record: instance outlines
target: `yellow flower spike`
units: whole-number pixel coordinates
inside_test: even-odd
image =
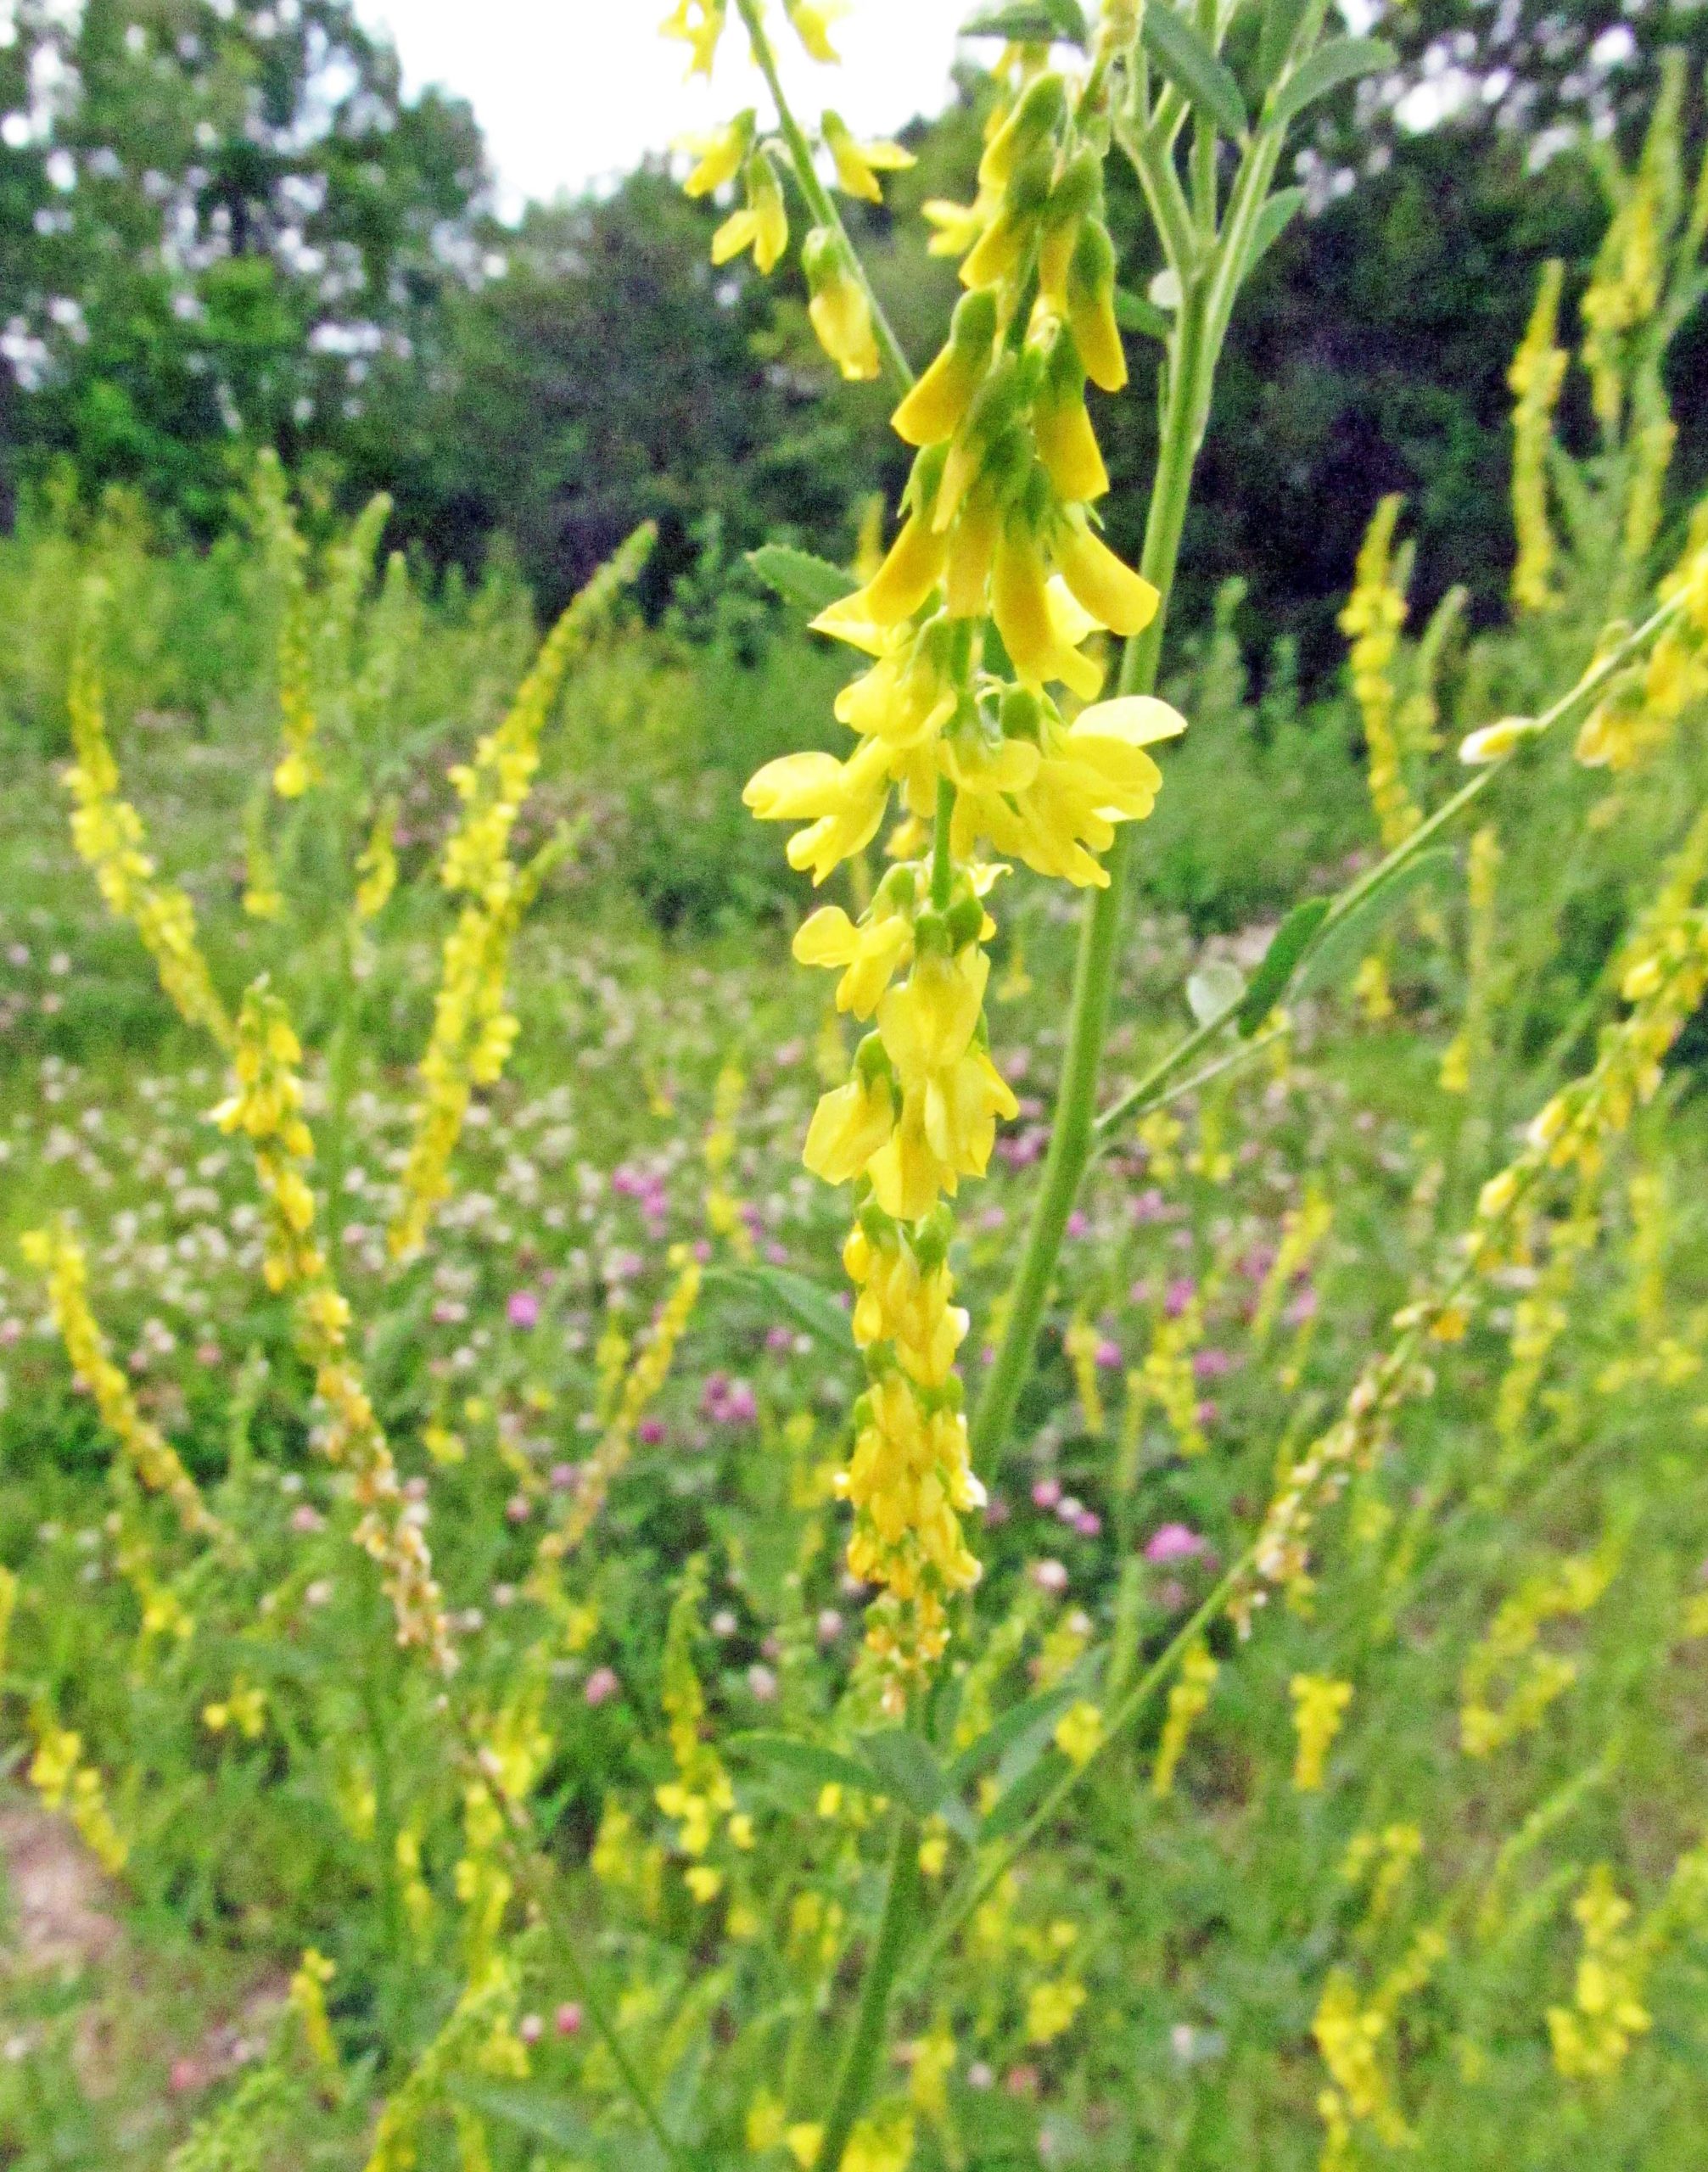
[[[803,246],[802,266],[809,287],[809,316],[820,344],[848,381],[863,381],[876,378],[881,367],[869,298],[840,238],[830,230],[816,227],[809,233]]]
[[[840,187],[847,194],[874,203],[882,202],[879,173],[904,171],[916,164],[915,156],[896,143],[884,138],[864,143],[857,143],[839,115],[827,109],[822,115],[821,128],[825,145],[831,152]]]
[[[1290,1688],[1297,1743],[1292,1785],[1300,1792],[1320,1791],[1324,1783],[1327,1755],[1341,1727],[1353,1693],[1352,1684],[1324,1677],[1298,1674],[1292,1677]]]
[[[751,108],[722,127],[707,135],[685,139],[680,147],[691,154],[697,161],[683,184],[685,193],[694,199],[712,193],[736,177],[751,151],[756,130],[756,112]]]
[[[1092,382],[1105,392],[1119,392],[1128,382],[1128,367],[1114,310],[1115,262],[1113,247],[1102,225],[1089,220],[1082,227],[1067,275],[1067,301],[1068,322],[1079,356]]]
[[[678,0],[678,4],[660,25],[660,36],[686,43],[691,48],[690,76],[697,74],[711,75],[718,45],[727,18],[724,0]]]
[[[720,266],[750,249],[760,274],[768,275],[787,251],[788,238],[787,215],[778,180],[768,158],[760,151],[749,156],[742,171],[747,202],[722,223],[712,239],[711,261]]]
[[[998,325],[995,296],[985,290],[964,296],[955,308],[947,344],[893,411],[891,426],[904,442],[920,447],[945,441],[954,434],[989,368]]]
[[[1058,529],[1052,543],[1052,555],[1071,593],[1096,623],[1123,639],[1142,631],[1154,619],[1160,601],[1157,589],[1115,555],[1081,516],[1068,518]]]
[[[840,56],[830,42],[829,26],[848,14],[849,0],[784,0],[789,20],[809,57],[823,64],[839,64]]]

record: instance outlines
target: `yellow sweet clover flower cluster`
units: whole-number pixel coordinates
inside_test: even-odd
[[[1293,1462],[1267,1510],[1248,1570],[1234,1593],[1229,1609],[1243,1635],[1272,1587],[1284,1589],[1299,1604],[1309,1594],[1308,1536],[1321,1509],[1341,1493],[1352,1472],[1371,1467],[1405,1402],[1431,1390],[1435,1375],[1421,1354],[1426,1341],[1452,1341],[1463,1335],[1476,1283],[1512,1259],[1526,1259],[1533,1246],[1532,1196],[1548,1173],[1570,1169],[1591,1174],[1599,1167],[1608,1141],[1622,1132],[1660,1086],[1664,1057],[1708,990],[1708,912],[1693,904],[1708,865],[1708,810],[1704,810],[1679,848],[1623,956],[1620,990],[1628,1010],[1623,1019],[1604,1028],[1596,1064],[1552,1098],[1531,1123],[1520,1154],[1483,1186],[1459,1270],[1396,1316],[1397,1340],[1367,1360],[1341,1417]]]
[[[1459,1715],[1461,1746],[1467,1756],[1481,1759],[1539,1724],[1544,1712],[1576,1679],[1578,1666],[1571,1658],[1537,1648],[1541,1631],[1551,1621],[1582,1616],[1597,1604],[1612,1580],[1618,1561],[1611,1548],[1593,1553],[1564,1559],[1532,1575],[1498,1609],[1487,1632],[1472,1650],[1462,1672]],[[1503,1684],[1505,1694],[1495,1702]]]
[[[249,518],[260,543],[278,598],[279,621],[276,643],[276,670],[281,725],[281,752],[273,773],[273,789],[281,798],[297,799],[324,778],[316,743],[318,723],[311,685],[313,666],[308,546],[295,522],[283,465],[272,448],[264,448],[255,462],[249,505]]]
[[[1206,1453],[1210,1443],[1199,1418],[1201,1397],[1192,1358],[1202,1338],[1206,1306],[1213,1290],[1215,1277],[1206,1276],[1176,1313],[1165,1313],[1156,1321],[1150,1346],[1136,1376],[1134,1399],[1140,1408],[1151,1402],[1162,1412],[1173,1432],[1179,1453],[1189,1459]]]
[[[1068,725],[1046,691],[1051,680],[1094,696],[1102,673],[1077,646],[1096,624],[1128,635],[1149,620],[1156,596],[1097,540],[1087,509],[1107,485],[1084,404],[1084,344],[1100,383],[1123,380],[1095,159],[1071,154],[1063,86],[1040,77],[992,135],[983,170],[994,193],[989,224],[962,267],[969,287],[944,351],[896,411],[898,433],[919,448],[898,540],[871,581],[814,622],[876,659],[836,705],[861,743],[848,763],[822,753],[786,757],[759,771],[745,795],[761,818],[804,821],[788,858],[820,880],[872,839],[899,786],[905,814],[888,848],[897,860],[857,923],[837,907],[815,914],[797,937],[797,957],[840,971],[837,1007],[876,1022],[856,1053],[854,1078],[821,1100],[806,1142],[807,1165],[831,1183],[856,1182],[864,1198],[855,1261],[880,1260],[876,1303],[894,1279],[926,1292],[928,1318],[913,1323],[916,1346],[965,1333],[942,1262],[947,1238],[921,1229],[940,1198],[987,1167],[997,1121],[1016,1106],[990,1060],[983,1019],[991,925],[982,904],[994,872],[973,858],[981,839],[1076,883],[1107,882],[1098,859],[1120,820],[1148,814],[1161,777],[1143,747],[1182,727],[1164,704],[1138,697],[1096,705]],[[886,1494],[893,1539],[862,1517],[855,1549],[889,1589],[873,1616],[874,1643],[897,1668],[930,1660],[944,1649],[944,1599],[977,1573],[954,1522],[978,1499],[967,1465],[957,1380],[882,1355],[888,1332],[867,1341],[873,1377],[848,1485],[857,1503]],[[1000,333],[1017,322],[1032,243],[1041,246],[1039,286],[1020,353]],[[983,665],[987,608],[1017,678],[1009,682]],[[936,826],[931,860],[907,859],[927,842],[928,822]]]
[[[1184,1655],[1179,1677],[1171,1686],[1151,1778],[1151,1792],[1159,1800],[1172,1793],[1179,1764],[1195,1724],[1207,1709],[1220,1667],[1202,1640],[1191,1643]]]
[[[266,1695],[264,1689],[239,1677],[224,1699],[209,1701],[201,1710],[202,1724],[216,1735],[232,1730],[251,1743],[259,1740],[266,1730]]]
[[[29,1772],[30,1779],[48,1811],[65,1810],[82,1839],[109,1873],[117,1877],[128,1860],[129,1845],[113,1821],[99,1771],[81,1762],[82,1738],[77,1732],[60,1726],[45,1710],[36,1709],[31,1717],[36,1745]]]
[[[1636,172],[1621,174],[1612,160],[1603,166],[1617,195],[1614,213],[1605,231],[1579,311],[1584,331],[1581,358],[1590,378],[1593,410],[1606,436],[1616,438],[1623,415],[1629,361],[1627,345],[1654,318],[1666,288],[1668,245],[1677,214],[1678,133],[1683,81],[1682,53],[1666,70]]]
[[[1321,1675],[1294,1674],[1289,1685],[1297,1744],[1291,1783],[1298,1792],[1316,1792],[1324,1786],[1328,1755],[1341,1728],[1354,1692],[1352,1683]]]
[[[305,1949],[288,1986],[288,2003],[297,2017],[305,2046],[315,2064],[330,2079],[339,2076],[339,2064],[326,2001],[326,1988],[336,1973],[336,1964],[313,1946]]]
[[[262,978],[246,991],[238,1025],[232,1094],[211,1114],[221,1131],[242,1134],[250,1144],[267,1213],[264,1275],[270,1290],[294,1293],[297,1334],[327,1415],[322,1448],[333,1464],[350,1471],[361,1516],[355,1537],[378,1566],[396,1621],[400,1643],[423,1648],[446,1674],[456,1665],[449,1624],[419,1520],[407,1502],[393,1456],[349,1347],[351,1313],[315,1237],[316,1202],[305,1173],[315,1149],[302,1111],[301,1048],[281,1001]]]
[[[27,1261],[46,1277],[52,1315],[76,1374],[91,1393],[103,1422],[146,1487],[169,1499],[186,1534],[228,1546],[231,1534],[207,1505],[193,1478],[156,1426],[140,1411],[124,1372],[112,1361],[107,1343],[88,1302],[88,1262],[68,1223],[63,1220],[23,1234],[20,1246]]]
[[[1568,2079],[1606,2079],[1621,2066],[1637,2037],[1652,2028],[1652,2018],[1642,2002],[1642,1956],[1638,1942],[1627,1928],[1634,1912],[1632,1904],[1618,1893],[1607,1865],[1596,1865],[1571,1908],[1582,1932],[1582,1949],[1576,1970],[1573,2005],[1549,2007],[1546,2016],[1555,2068]]]
[[[708,1906],[724,1888],[724,1873],[704,1861],[721,1822],[736,1850],[752,1848],[754,1836],[751,1817],[737,1811],[731,1782],[713,1744],[704,1738],[705,1694],[694,1663],[693,1649],[707,1583],[707,1559],[697,1554],[686,1565],[668,1620],[662,1667],[661,1696],[676,1777],[657,1787],[653,1796],[659,1810],[676,1824],[675,1847],[687,1862],[683,1878],[696,1903]]]
[[[1352,683],[1367,743],[1369,788],[1383,846],[1390,851],[1403,842],[1422,820],[1404,776],[1396,720],[1397,698],[1392,672],[1407,613],[1405,582],[1396,571],[1392,553],[1393,535],[1403,501],[1397,494],[1383,497],[1368,528],[1358,557],[1353,589],[1337,623],[1349,639]]]
[[[1328,1236],[1333,1223],[1333,1206],[1324,1194],[1309,1187],[1297,1206],[1289,1210],[1284,1218],[1280,1241],[1262,1285],[1249,1330],[1254,1346],[1261,1348],[1268,1341],[1276,1318],[1294,1281],[1308,1269]]]
[[[1606,768],[1617,774],[1636,767],[1668,741],[1685,710],[1708,694],[1708,502],[1694,513],[1686,546],[1676,568],[1659,585],[1660,601],[1680,605],[1678,615],[1665,627],[1644,659],[1616,673],[1585,719],[1576,741],[1576,759],[1585,766]]]
[[[1081,1315],[1073,1319],[1063,1334],[1063,1351],[1072,1371],[1087,1434],[1100,1435],[1107,1420],[1098,1380],[1097,1354],[1101,1340],[1094,1324]]]
[[[263,790],[252,795],[245,815],[245,885],[241,901],[244,911],[252,918],[274,922],[283,917],[285,902],[266,827],[266,798]]]
[[[94,873],[104,900],[115,917],[132,923],[155,964],[163,990],[188,1022],[205,1028],[221,1046],[229,1046],[232,1028],[197,940],[193,906],[181,888],[157,881],[155,863],[146,850],[143,820],[134,807],[119,795],[120,778],[106,735],[104,685],[97,652],[105,600],[104,585],[96,579],[86,586],[70,672],[67,704],[75,759],[63,779],[75,802],[70,826],[76,852]]]
[[[1548,513],[1548,459],[1553,439],[1553,419],[1570,358],[1556,340],[1564,266],[1558,259],[1547,263],[1527,329],[1509,367],[1507,383],[1514,395],[1512,504],[1518,551],[1511,579],[1511,596],[1515,610],[1537,612],[1554,608],[1559,602],[1552,578],[1557,551]]]
[[[373,920],[384,910],[395,887],[399,873],[395,847],[397,810],[395,801],[387,799],[378,810],[367,842],[356,864],[359,879],[354,898],[354,910],[359,923]]]
[[[1338,1968],[1327,1979],[1312,2029],[1332,2085],[1319,2094],[1318,2109],[1325,2130],[1321,2172],[1344,2172],[1354,2164],[1354,2136],[1357,2127],[1365,2125],[1386,2148],[1408,2148],[1415,2136],[1400,2107],[1397,2085],[1381,2053],[1392,2042],[1395,2024],[1403,2002],[1425,1986],[1448,1949],[1442,1932],[1430,1926],[1416,1933],[1407,1952],[1365,2003],[1351,1973]]]
[[[602,1511],[612,1484],[628,1462],[640,1423],[665,1383],[677,1347],[694,1312],[703,1285],[703,1271],[690,1246],[675,1246],[668,1256],[676,1279],[655,1318],[649,1335],[625,1373],[622,1369],[627,1345],[617,1343],[617,1363],[612,1372],[608,1422],[594,1454],[584,1464],[565,1520],[542,1537],[529,1588],[538,1596],[552,1588],[551,1568],[580,1545]]]
[[[1366,1926],[1379,1923],[1387,1916],[1424,1849],[1423,1837],[1416,1824],[1397,1821],[1376,1832],[1358,1832],[1347,1845],[1340,1866],[1340,1877],[1355,1890],[1369,1878],[1371,1883],[1364,1915]]]
[[[419,1249],[434,1211],[449,1190],[448,1169],[475,1087],[492,1085],[501,1074],[519,1027],[506,1005],[506,978],[512,942],[523,915],[566,840],[549,844],[524,869],[507,856],[512,835],[538,768],[540,737],[570,663],[645,563],[655,535],[649,523],[630,536],[566,608],[546,641],[501,724],[479,742],[473,763],[454,766],[449,775],[465,811],[444,848],[439,876],[445,891],[468,898],[444,944],[442,970],[428,1044],[419,1066],[420,1094],[398,1207],[387,1237],[394,1257],[405,1257]]]
[[[1568,1214],[1549,1224],[1545,1235],[1546,1258],[1532,1285],[1520,1292],[1515,1304],[1509,1340],[1509,1358],[1495,1399],[1495,1430],[1501,1447],[1504,1468],[1515,1464],[1526,1447],[1528,1418],[1549,1356],[1563,1335],[1569,1323],[1568,1301],[1579,1264],[1598,1241],[1600,1225],[1593,1184],[1585,1183]]]

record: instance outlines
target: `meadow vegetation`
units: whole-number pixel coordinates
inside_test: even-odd
[[[904,154],[763,106],[708,140],[691,187],[720,198],[718,249],[781,256],[804,213],[814,325],[852,378],[896,368],[910,495],[844,538],[848,568],[777,546],[732,574],[716,551],[649,613],[641,529],[546,630],[501,550],[477,584],[383,549],[384,501],[350,518],[262,454],[220,540],[173,549],[132,495],[38,490],[0,553],[0,1838],[57,1819],[117,1930],[0,1981],[0,2163],[46,2168],[805,2168],[1691,2167],[1708,2117],[1708,1839],[1701,1818],[1708,1439],[1708,526],[1672,486],[1666,353],[1701,299],[1708,179],[1683,147],[1682,64],[1606,181],[1605,238],[1585,294],[1545,272],[1511,373],[1510,608],[1414,607],[1410,509],[1374,491],[1332,682],[1306,695],[1292,648],[1244,649],[1237,581],[1200,626],[1163,624],[1218,348],[1302,92],[1382,62],[1280,0],[1227,65],[1184,14],[1111,6],[1059,74],[1072,0],[1002,15],[978,202],[932,211],[966,288],[948,346],[914,389],[824,181],[865,196]],[[1126,372],[1117,323],[1166,349],[1158,490],[1138,573],[1096,544],[1097,416]],[[1117,287],[1098,208],[1111,124],[1162,229],[1174,286]],[[682,3],[679,36],[825,39],[822,9]],[[1554,417],[1575,397],[1596,416],[1595,451],[1565,451]]]

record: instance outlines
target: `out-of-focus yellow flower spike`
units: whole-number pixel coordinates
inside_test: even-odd
[[[761,150],[748,157],[743,171],[746,202],[716,230],[710,253],[713,264],[720,266],[751,249],[756,266],[762,274],[768,275],[785,254],[788,239],[787,216],[779,182],[769,160]]]
[[[881,139],[864,143],[857,142],[839,115],[828,109],[822,115],[821,129],[824,142],[833,159],[839,187],[848,194],[874,203],[882,201],[879,173],[907,170],[917,163],[914,155],[893,140]]]
[[[802,263],[809,289],[809,316],[821,345],[847,381],[863,381],[877,378],[881,367],[870,300],[841,237],[827,228],[815,228],[803,245]]]
[[[683,185],[685,193],[692,199],[710,194],[736,177],[752,149],[756,129],[756,113],[751,107],[712,133],[683,138],[679,147],[697,160]]]
[[[686,43],[691,49],[690,76],[697,73],[710,76],[727,14],[724,0],[678,0],[678,3],[660,25],[660,36]]]
[[[798,37],[810,58],[824,64],[838,64],[841,57],[829,41],[830,26],[849,13],[848,0],[786,0],[787,13]]]

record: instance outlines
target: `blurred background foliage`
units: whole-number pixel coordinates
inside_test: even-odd
[[[363,31],[344,0],[89,0],[81,10],[17,0],[0,57],[0,512],[8,525],[47,487],[89,508],[122,484],[166,535],[207,546],[231,529],[255,448],[271,444],[329,514],[384,488],[395,502],[387,544],[476,579],[502,535],[540,609],[552,612],[641,518],[662,524],[647,605],[703,634],[714,579],[744,546],[782,534],[845,558],[870,494],[899,474],[881,392],[837,383],[809,339],[798,286],[707,264],[712,208],[685,202],[662,171],[641,170],[595,199],[530,206],[514,227],[498,221],[481,135],[467,106],[435,91],[406,99],[393,53]],[[1606,0],[1379,0],[1370,17],[1402,54],[1397,74],[1329,101],[1299,166],[1311,200],[1256,278],[1232,339],[1185,549],[1184,623],[1207,625],[1222,579],[1240,570],[1240,633],[1259,656],[1285,635],[1307,688],[1339,659],[1332,619],[1371,508],[1390,490],[1408,494],[1419,552],[1417,602],[1466,581],[1475,624],[1497,616],[1509,566],[1507,371],[1546,258],[1564,257],[1574,299],[1604,222],[1597,143],[1633,148],[1667,47],[1689,58],[1687,135],[1700,133],[1708,10],[1667,0],[1627,10]],[[920,164],[857,224],[905,344],[922,354],[952,276],[923,262],[918,201],[968,193],[978,121],[970,79],[959,104],[906,132]],[[1672,485],[1682,505],[1708,476],[1708,332],[1699,320],[1676,342],[1669,374],[1680,439]],[[1151,402],[1138,397],[1098,416],[1116,483],[1113,540],[1129,546],[1152,456]],[[1141,293],[1149,275],[1136,201],[1125,204],[1128,286]],[[1565,436],[1588,442],[1588,415],[1568,409]]]

